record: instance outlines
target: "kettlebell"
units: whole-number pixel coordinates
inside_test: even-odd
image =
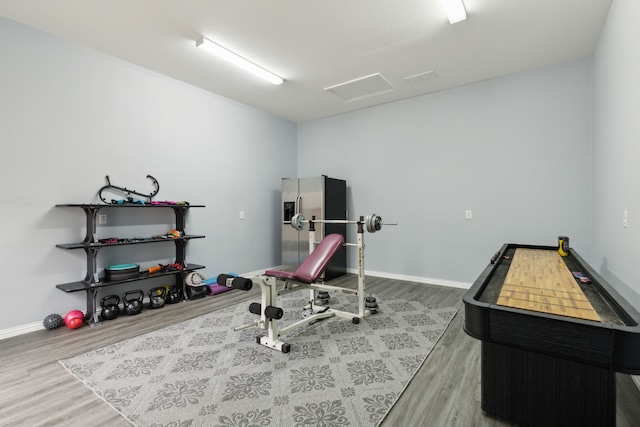
[[[165,304],[166,294],[166,287],[156,287],[151,289],[150,289],[148,294],[150,302],[150,308],[154,309],[158,308],[162,308]]]
[[[103,320],[112,320],[118,317],[120,311],[119,304],[120,300],[119,296],[115,295],[111,295],[103,297],[100,304],[102,309],[101,316]]]
[[[132,290],[124,293],[123,297],[124,309],[124,313],[128,315],[134,315],[138,314],[142,311],[143,307],[143,300],[144,294],[142,290]]]
[[[180,302],[182,300],[181,295],[181,289],[177,286],[166,286],[166,303],[168,304],[172,304]]]

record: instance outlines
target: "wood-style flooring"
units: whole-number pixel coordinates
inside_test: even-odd
[[[234,290],[212,297],[170,305],[156,310],[145,309],[141,314],[134,316],[122,316],[96,326],[70,330],[64,327],[51,331],[43,330],[0,341],[0,426],[102,426],[129,426],[128,422],[65,370],[58,361],[195,317],[225,307],[259,300],[259,290],[256,285],[252,291],[246,292]],[[463,310],[460,310],[421,368],[383,422],[381,427],[498,426],[512,426],[516,424],[485,415],[480,408],[480,342],[463,333]],[[371,277],[367,279],[367,290],[379,298],[399,298],[418,301],[426,305],[462,307],[461,300],[465,290]],[[617,427],[640,426],[640,391],[628,375],[617,374]],[[337,286],[356,286],[357,278],[352,274],[330,282]]]

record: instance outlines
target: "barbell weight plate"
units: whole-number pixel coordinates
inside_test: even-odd
[[[375,214],[369,214],[366,218],[366,220],[365,220],[367,232],[372,233],[374,233],[382,228],[382,221],[381,217]]]
[[[291,227],[297,230],[300,231],[304,229],[304,224],[306,220],[302,214],[298,213],[293,216],[291,220]]]

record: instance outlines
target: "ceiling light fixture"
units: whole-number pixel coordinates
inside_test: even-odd
[[[449,20],[450,24],[453,24],[462,21],[466,19],[466,11],[462,0],[441,0],[442,5],[446,13]]]
[[[196,47],[199,47],[257,76],[275,85],[280,85],[285,81],[280,77],[244,58],[216,43],[202,36],[200,39],[196,41]]]

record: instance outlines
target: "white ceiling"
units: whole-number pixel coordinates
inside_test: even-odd
[[[137,65],[298,123],[501,76],[546,65],[588,56],[592,53],[613,0],[464,0],[468,20],[450,25],[438,0],[0,0],[0,15],[59,36]],[[195,46],[195,42],[202,35],[221,44],[285,78],[283,86],[273,86],[239,70]],[[346,102],[325,88],[377,73],[381,74],[395,90],[367,98]],[[404,78],[433,70],[427,78],[411,83]]]

